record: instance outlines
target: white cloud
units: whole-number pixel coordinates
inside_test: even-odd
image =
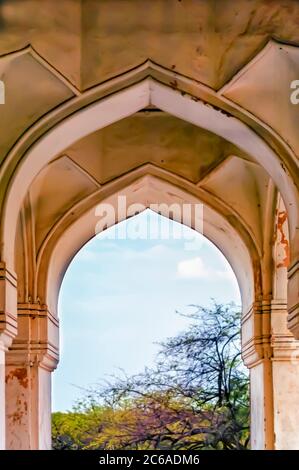
[[[177,266],[177,271],[178,277],[183,278],[202,278],[206,277],[206,274],[203,262],[201,258],[200,257],[196,257],[194,258],[180,261]]]
[[[180,261],[177,265],[177,276],[180,278],[190,279],[194,278],[210,280],[217,279],[231,280],[235,280],[235,276],[232,270],[228,265],[221,269],[214,269],[210,267],[205,265],[201,257],[196,257],[194,258],[188,259]]]

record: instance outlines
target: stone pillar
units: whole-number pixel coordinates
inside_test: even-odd
[[[5,367],[6,353],[14,337],[17,333],[17,285],[16,276],[11,272],[7,270],[4,263],[0,263],[0,449],[2,450],[6,448],[5,438],[6,434],[5,427]]]
[[[275,449],[292,450],[299,450],[299,341],[295,340],[293,336],[287,328],[287,304],[282,301],[276,300],[272,301],[271,330],[272,330],[271,343],[273,351],[272,360],[273,391],[274,429],[274,441]]]
[[[254,303],[248,312],[243,316],[241,333],[242,341],[242,355],[245,365],[250,369],[250,395],[251,417],[251,449],[269,450],[274,448],[273,409],[272,365],[271,358],[272,353],[270,342],[270,309],[264,307],[268,304],[260,301]]]
[[[287,315],[287,304],[281,300],[268,300],[255,303],[250,311],[242,319],[242,353],[244,362],[250,370],[251,433],[251,448],[261,450],[277,449],[275,450],[299,449],[299,344],[287,329],[286,321]]]
[[[299,339],[299,260],[297,259],[288,269],[288,327],[293,334],[296,339]]]
[[[45,306],[37,304],[23,304],[18,306],[18,335],[13,342],[6,359],[6,443],[7,449],[39,449],[51,449],[51,373],[56,367],[58,360],[58,320],[52,316]]]

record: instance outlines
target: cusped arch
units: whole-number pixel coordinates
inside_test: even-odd
[[[39,259],[37,277],[38,290],[51,312],[57,315],[57,306],[58,296],[62,280],[71,260],[85,243],[95,236],[99,217],[95,205],[85,212],[64,230],[57,238],[54,245],[50,244]],[[237,278],[241,294],[243,310],[247,312],[251,307],[255,297],[255,287],[258,274],[254,272],[254,265],[250,251],[248,247],[238,232],[227,220],[208,205],[203,206],[203,225],[195,221],[196,213],[192,209],[190,218],[178,219],[174,211],[173,219],[195,229],[202,226],[204,236],[220,249],[230,264]],[[159,213],[169,218],[168,208],[173,204],[177,204],[181,207],[185,204],[198,205],[203,203],[198,197],[179,187],[156,176],[148,174],[134,180],[129,184],[112,191],[97,204],[108,204],[114,209],[113,216],[106,218],[105,223],[107,227],[115,224],[126,218],[118,210],[118,196],[126,197],[127,206],[134,204],[141,204],[145,208],[151,207],[154,211],[153,205],[159,206]]]
[[[86,106],[60,122],[42,136],[24,155],[11,180],[5,201],[2,222],[2,258],[10,269],[14,269],[14,244],[18,217],[23,200],[30,185],[39,172],[58,154],[75,142],[93,132],[120,120],[133,114],[149,105],[153,105],[177,117],[214,133],[224,138],[246,152],[262,166],[273,179],[281,193],[288,211],[290,228],[290,238],[294,240],[298,230],[298,191],[291,177],[286,170],[279,157],[266,142],[242,121],[192,97],[192,96],[165,85],[152,78],[146,78],[118,92],[109,94],[97,102]]]

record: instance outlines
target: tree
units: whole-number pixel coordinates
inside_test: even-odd
[[[247,449],[249,441],[249,412],[248,377],[241,361],[239,332],[240,328],[240,314],[233,305],[220,305],[214,302],[211,308],[193,306],[194,312],[188,316],[191,320],[190,327],[183,333],[162,343],[156,366],[132,377],[115,378],[109,383],[96,390],[92,390],[87,399],[81,403],[79,414],[88,415],[92,412],[94,423],[93,430],[89,429],[89,435],[80,435],[83,442],[83,448],[104,449],[172,449],[178,450],[189,449]]]

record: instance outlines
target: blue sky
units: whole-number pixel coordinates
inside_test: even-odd
[[[53,410],[69,410],[83,394],[83,390],[122,370],[129,374],[140,372],[146,366],[151,366],[159,347],[156,343],[183,330],[189,321],[175,312],[187,313],[190,304],[207,305],[213,298],[221,302],[233,301],[240,305],[240,295],[235,277],[227,261],[218,249],[201,235],[190,229],[147,210],[133,218],[109,229],[86,244],[77,254],[70,265],[63,282],[59,300],[59,313],[61,325],[60,345],[61,349],[60,363],[53,376]],[[158,236],[153,239],[146,239],[146,229],[153,223],[159,224]],[[123,239],[116,238],[120,229],[132,237]]]

